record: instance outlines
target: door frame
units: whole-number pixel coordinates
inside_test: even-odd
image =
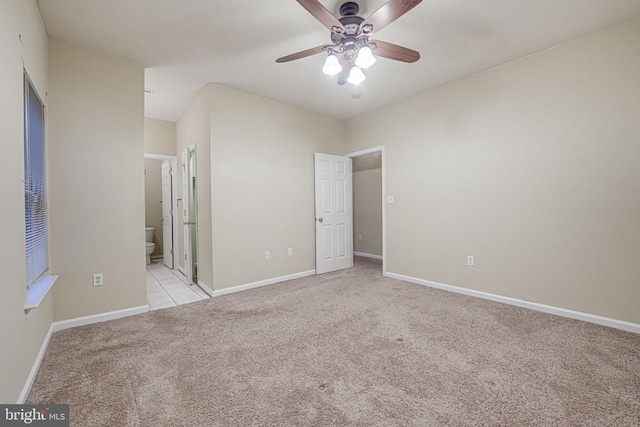
[[[380,152],[381,154],[382,194],[381,198],[382,218],[382,272],[385,276],[387,272],[386,239],[386,171],[385,146],[379,146],[377,147],[371,148],[349,153],[344,156],[349,157],[352,159],[375,153]]]
[[[181,202],[182,202],[183,240],[183,252],[185,256],[185,264],[183,273],[187,278],[190,285],[198,285],[193,279],[193,255],[191,249],[192,244],[191,237],[191,228],[188,233],[185,230],[184,219],[185,215],[189,221],[191,216],[190,207],[191,202],[189,198],[189,185],[190,187],[189,177],[191,174],[191,170],[189,166],[190,156],[193,151],[197,163],[197,148],[196,144],[192,144],[182,150],[182,157],[184,162],[182,170],[182,180],[183,192]],[[198,190],[197,165],[195,175],[196,179],[194,206],[196,210],[196,237],[198,233],[197,229],[198,225],[197,212],[199,203]],[[187,246],[187,238],[189,243]]]
[[[178,237],[178,215],[176,215],[177,209],[177,180],[176,176],[177,164],[177,156],[148,153],[144,153],[144,159],[153,160],[170,161],[172,169],[172,198],[171,203],[174,214],[172,216],[172,254],[174,269],[177,267],[177,252],[176,244]]]

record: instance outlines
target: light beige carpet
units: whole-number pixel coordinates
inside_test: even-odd
[[[382,277],[378,262],[360,260],[354,269],[298,280],[123,319],[57,332],[53,337],[28,400],[32,403],[70,403],[73,426],[436,426],[441,425],[640,426],[640,336],[590,324],[427,288]]]

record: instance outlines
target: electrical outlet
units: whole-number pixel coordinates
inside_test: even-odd
[[[467,259],[467,266],[475,266],[475,257],[473,256],[468,256]]]
[[[265,260],[271,259],[270,258],[270,251],[266,250],[265,253],[265,257],[264,255]]]
[[[387,204],[391,204],[395,203],[395,199],[393,195],[388,195],[386,198],[386,200]]]
[[[288,248],[287,252],[288,256],[292,256],[293,254],[293,250],[292,248]]]
[[[103,277],[103,273],[95,273],[97,274],[93,274],[93,286],[95,287],[99,286],[103,286],[104,282]]]
[[[363,239],[363,235],[361,234],[357,234],[357,240],[361,241]]]

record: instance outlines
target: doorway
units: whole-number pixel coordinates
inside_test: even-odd
[[[196,152],[196,147],[193,145],[183,151],[182,156],[183,182],[183,207],[182,211],[183,215],[184,248],[185,274],[190,284],[197,284],[198,278],[198,253],[197,249],[198,245],[197,238],[198,234],[197,229],[198,206]]]
[[[177,241],[178,227],[178,216],[173,214],[177,211],[177,183],[173,176],[176,169],[177,157],[173,156],[145,153],[145,227],[153,227],[153,241],[155,248],[151,255],[152,259],[160,259],[164,265],[173,270],[176,264],[175,253],[175,245]]]
[[[353,221],[354,227],[353,240],[354,256],[358,256],[368,260],[375,260],[382,263],[382,274],[386,274],[386,202],[385,198],[386,190],[386,177],[385,152],[383,146],[346,154],[352,161],[353,169]]]
[[[386,253],[386,169],[385,148],[382,146],[351,153],[341,156],[319,153],[314,154],[315,174],[315,214],[316,236],[316,274],[321,274],[354,266],[354,248],[359,248],[358,235],[363,234],[362,241],[366,233],[354,233],[353,184],[353,162],[359,162],[359,158],[370,158],[379,165],[377,174],[379,181],[377,208],[375,198],[371,203],[380,215],[381,240],[375,253],[363,252],[355,253],[356,256],[369,255],[368,259],[382,262],[382,275],[387,273]],[[393,198],[389,197],[389,203],[393,203]]]

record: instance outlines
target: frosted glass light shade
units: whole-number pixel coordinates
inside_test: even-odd
[[[329,54],[326,59],[325,63],[322,69],[323,73],[327,75],[336,75],[342,71],[342,67],[339,62],[337,56],[334,54]]]
[[[348,83],[355,85],[357,85],[363,82],[366,78],[361,68],[355,66],[351,68],[349,76],[347,80]]]
[[[376,63],[376,59],[373,55],[371,48],[367,46],[363,46],[359,51],[355,63],[359,68],[367,68],[371,66]]]

